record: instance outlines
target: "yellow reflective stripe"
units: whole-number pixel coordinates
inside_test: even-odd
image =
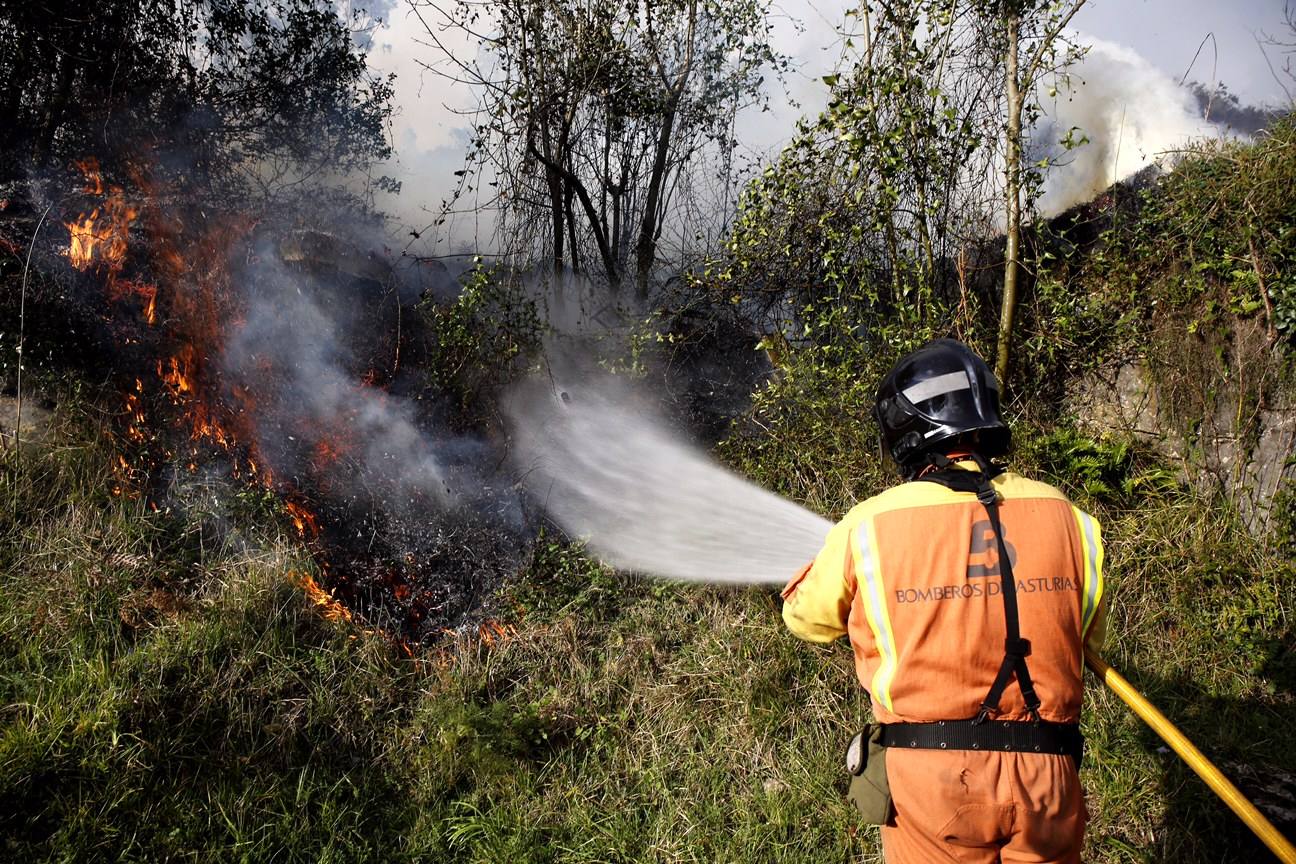
[[[893,710],[890,689],[897,668],[897,652],[878,563],[880,559],[876,544],[875,532],[871,530],[871,520],[866,519],[856,528],[856,545],[859,556],[860,587],[867,619],[881,657],[881,662],[872,679],[871,696],[889,710]]]
[[[1087,633],[1095,615],[1103,594],[1103,581],[1102,577],[1103,551],[1100,528],[1090,516],[1077,508],[1073,508],[1079,526],[1083,549],[1084,567],[1082,602],[1082,634]]]

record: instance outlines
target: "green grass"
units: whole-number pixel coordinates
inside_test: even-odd
[[[59,412],[55,438],[42,450],[0,458],[0,858],[38,861],[131,860],[574,862],[803,862],[880,860],[874,829],[860,828],[845,800],[840,750],[867,710],[845,644],[825,649],[799,643],[782,629],[774,592],[678,586],[632,579],[608,571],[557,539],[541,537],[531,567],[500,602],[517,635],[493,645],[468,636],[411,661],[381,637],[319,617],[296,583],[312,566],[267,496],[211,483],[177,491],[169,512],[113,495],[112,459],[126,448],[75,385]],[[1094,440],[1065,425],[1038,429],[1021,420],[1015,461],[1028,473],[1060,484],[1105,524],[1114,624],[1106,656],[1231,774],[1296,772],[1296,628],[1291,507],[1271,539],[1251,537],[1225,501],[1179,488],[1174,474],[1128,440]],[[1090,678],[1084,720],[1089,746],[1083,776],[1089,795],[1088,862],[1201,862],[1265,860],[1247,830],[1119,701]],[[756,401],[756,435],[732,437],[719,451],[731,464],[768,486],[835,516],[888,481],[864,423],[870,388],[853,361],[815,355]]]
[[[4,463],[0,606],[0,813],[5,857],[39,860],[372,860],[553,861],[810,859],[813,849],[863,847],[833,786],[840,734],[861,708],[845,653],[808,650],[780,632],[772,593],[693,590],[623,579],[556,542],[544,541],[532,577],[516,590],[518,635],[493,648],[468,637],[411,662],[380,637],[318,617],[291,576],[310,566],[273,521],[237,526],[236,540],[197,542],[187,521],[111,495],[109,431],[66,405],[54,446]]]
[[[83,406],[65,402],[54,444],[16,464],[7,453],[0,490],[0,850],[11,860],[690,862],[879,861],[875,831],[855,825],[838,764],[843,743],[866,709],[844,644],[822,649],[797,642],[782,629],[772,591],[685,587],[631,579],[603,569],[557,539],[541,537],[530,571],[505,598],[517,634],[493,645],[469,636],[411,661],[378,636],[318,616],[292,577],[310,565],[272,515],[252,508],[215,535],[200,536],[191,516],[162,513],[110,495],[112,440]],[[1080,441],[1070,432],[1022,446],[1022,463],[1055,480],[1072,473],[1089,485],[1069,490],[1107,523],[1114,622],[1109,657],[1211,755],[1225,762],[1294,770],[1291,565],[1237,527],[1220,505],[1161,484],[1125,482],[1156,468],[1123,445]],[[1084,774],[1093,816],[1086,861],[1263,861],[1245,830],[1120,703],[1091,680],[1084,721],[1090,744]]]

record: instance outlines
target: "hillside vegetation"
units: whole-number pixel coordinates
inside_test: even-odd
[[[113,461],[127,448],[104,395],[69,371],[47,371],[40,389],[58,404],[48,441],[0,459],[0,842],[9,861],[105,860],[659,862],[881,860],[874,830],[859,827],[844,799],[841,747],[868,711],[846,646],[809,647],[783,631],[775,592],[683,586],[614,574],[550,531],[537,538],[528,564],[497,600],[500,620],[408,655],[381,633],[324,612],[300,587],[314,566],[273,497],[236,487],[217,491],[232,504],[219,514],[152,508],[132,494],[114,495]],[[1063,400],[1068,381],[1114,358],[1152,357],[1188,438],[1211,407],[1184,394],[1213,392],[1238,369],[1238,334],[1252,321],[1267,335],[1245,392],[1265,400],[1290,387],[1290,344],[1296,332],[1296,225],[1288,197],[1296,179],[1296,134],[1287,120],[1254,143],[1207,148],[1185,159],[1173,174],[1092,218],[1086,238],[1056,230],[1036,237],[1040,271],[1029,297],[1013,414],[1018,469],[1059,485],[1105,524],[1113,618],[1106,656],[1249,792],[1271,803],[1296,776],[1296,495],[1280,493],[1268,529],[1253,532],[1219,486],[1195,481],[1144,441],[1087,431]],[[719,457],[759,482],[833,517],[888,483],[867,415],[876,376],[906,347],[951,328],[988,352],[991,332],[953,298],[932,297],[923,317],[855,341],[829,338],[781,349],[780,371],[718,448]],[[1251,835],[1119,701],[1089,678],[1083,722],[1089,745],[1083,771],[1091,816],[1085,860],[1096,862],[1251,862],[1265,855]],[[743,268],[730,261],[727,291]]]

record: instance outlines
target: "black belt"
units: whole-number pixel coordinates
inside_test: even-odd
[[[940,721],[927,723],[904,723],[882,724],[881,742],[883,746],[898,748],[965,750],[980,750],[1047,753],[1073,756],[1078,768],[1083,754],[1083,739],[1078,724],[1063,724],[1046,722],[991,720],[979,722],[969,719]]]

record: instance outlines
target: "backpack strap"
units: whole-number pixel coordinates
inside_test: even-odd
[[[929,458],[934,469],[918,478],[920,482],[933,482],[956,491],[974,492],[986,511],[996,539],[1007,634],[1004,645],[1004,656],[996,676],[972,724],[977,725],[985,722],[998,707],[1008,683],[1015,675],[1033,721],[1040,722],[1040,700],[1035,690],[1026,660],[1032,651],[1030,641],[1021,637],[1015,578],[1003,535],[998,509],[999,501],[991,483],[992,478],[1003,472],[1004,468],[992,464],[977,454],[970,456],[978,465],[979,472],[958,468],[943,454],[931,454]]]

